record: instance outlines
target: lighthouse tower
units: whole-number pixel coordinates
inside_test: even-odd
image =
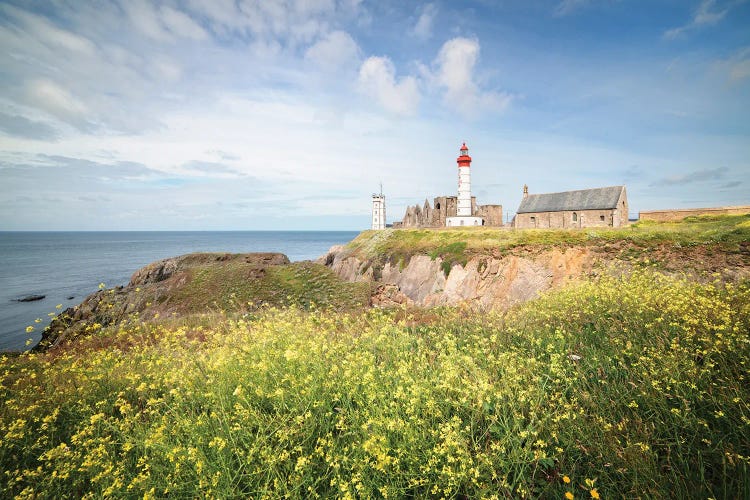
[[[460,150],[460,155],[457,159],[458,169],[458,187],[457,212],[455,217],[446,217],[446,226],[479,226],[483,225],[483,219],[473,215],[472,210],[471,181],[470,166],[472,160],[468,153],[468,148],[464,142]]]
[[[382,183],[381,186],[380,193],[374,193],[372,196],[372,224],[371,228],[374,230],[386,229],[385,197],[382,191]]]
[[[471,204],[471,189],[470,172],[471,158],[468,154],[468,148],[464,142],[460,150],[460,155],[457,159],[458,169],[458,189],[457,212],[457,216],[462,217],[467,217],[472,215]]]

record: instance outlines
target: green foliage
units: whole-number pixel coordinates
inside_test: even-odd
[[[432,260],[434,260],[438,257],[442,258],[441,269],[446,277],[449,275],[450,271],[454,265],[458,264],[465,266],[468,259],[464,252],[468,243],[462,241],[457,241],[441,246],[429,253]]]
[[[301,262],[269,267],[262,273],[250,277],[241,262],[218,266],[210,263],[193,269],[191,278],[185,284],[170,300],[179,305],[183,312],[192,313],[208,310],[240,311],[260,305],[285,306],[295,304],[306,307],[313,303],[325,307],[330,306],[339,309],[349,309],[366,305],[369,298],[369,289],[366,284],[343,282],[329,269],[322,265],[308,262]]]
[[[603,245],[622,242],[646,249],[664,245],[689,247],[698,245],[715,246],[724,251],[738,251],[741,244],[750,241],[750,215],[726,216],[694,217],[682,222],[662,223],[644,221],[620,228],[548,229],[531,229],[515,230],[495,228],[482,228],[406,229],[364,232],[347,245],[350,251],[363,259],[391,259],[396,262],[401,258],[408,258],[417,254],[439,255],[441,251],[463,241],[467,246],[461,251],[468,256],[491,252],[502,254],[518,248],[527,249],[534,246]]]
[[[263,308],[250,318],[218,314],[99,330],[67,348],[0,359],[0,496],[32,498],[125,497],[368,497],[562,498],[567,491],[582,497],[748,498],[750,494],[750,284],[694,283],[639,270],[629,277],[604,277],[559,291],[505,313],[476,314],[465,309],[400,310],[339,313],[314,307]],[[308,289],[291,270],[275,278],[300,298]]]

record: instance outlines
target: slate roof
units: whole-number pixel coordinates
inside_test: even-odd
[[[541,194],[531,194],[522,200],[516,213],[553,212],[562,211],[614,209],[625,186],[611,186],[601,188]]]

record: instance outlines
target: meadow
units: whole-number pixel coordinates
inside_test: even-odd
[[[750,498],[750,282],[696,281],[644,268],[623,276],[604,275],[573,285],[507,311],[479,314],[468,308],[366,310],[343,312],[308,304],[268,307],[244,314],[214,312],[104,328],[92,323],[88,334],[51,351],[0,357],[0,496],[23,498],[177,497],[404,498]]]
[[[537,247],[591,246],[600,248],[610,246],[626,246],[629,250],[638,249],[643,252],[659,247],[682,249],[693,247],[703,247],[722,252],[736,252],[750,240],[750,215],[693,216],[679,222],[663,223],[643,221],[619,228],[547,229],[528,229],[516,230],[479,227],[372,231],[365,231],[347,245],[347,250],[361,259],[386,260],[393,262],[404,262],[417,253],[443,257],[459,263],[464,262],[470,255],[485,254],[500,256],[519,250],[524,251]]]

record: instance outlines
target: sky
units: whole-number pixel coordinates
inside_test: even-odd
[[[383,186],[389,223],[402,218],[406,207],[442,195],[456,195],[458,150],[465,140],[472,157],[472,193],[480,204],[502,204],[508,217],[513,215],[527,183],[531,194],[625,184],[632,217],[641,210],[750,204],[750,0],[493,0],[416,2],[401,0],[121,0],[0,1],[0,230],[358,230],[370,227],[371,195]]]

